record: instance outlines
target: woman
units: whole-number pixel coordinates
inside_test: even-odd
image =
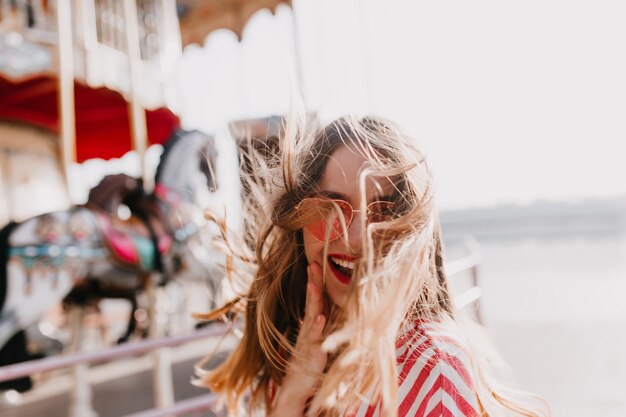
[[[225,397],[229,413],[236,416],[243,406],[252,415],[258,410],[270,416],[371,416],[415,416],[542,415],[542,411],[525,400],[523,396],[501,386],[492,375],[495,356],[489,353],[475,326],[465,321],[453,306],[443,268],[441,240],[430,175],[424,156],[413,141],[387,120],[369,117],[360,119],[342,118],[317,131],[287,127],[280,160],[265,163],[259,158],[248,200],[250,233],[242,240],[248,245],[236,244],[224,234],[227,249],[240,261],[228,270],[242,288],[242,296],[224,308],[245,308],[245,325],[242,341],[225,362],[202,377],[202,383]],[[247,254],[241,247],[253,248]]]

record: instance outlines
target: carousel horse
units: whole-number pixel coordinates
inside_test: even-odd
[[[145,192],[141,179],[132,177],[126,174],[112,174],[104,177],[98,185],[90,190],[87,202],[84,204],[87,208],[105,213],[114,218],[119,216],[120,207],[126,207],[128,212],[122,219],[130,214],[130,219],[140,220],[139,226],[145,225],[148,229],[153,245],[158,245],[155,233],[154,220],[158,221],[157,225],[165,222],[153,198]],[[63,305],[68,309],[74,306],[93,307],[99,313],[99,300],[106,298],[124,299],[128,301],[131,306],[126,332],[117,340],[118,344],[126,342],[136,330],[137,322],[135,312],[139,309],[138,296],[142,289],[141,283],[136,279],[131,279],[112,285],[102,286],[98,280],[84,280],[76,284],[68,295],[63,299]],[[169,281],[169,277],[165,276],[159,252],[155,254],[154,269],[161,273],[160,283],[164,284]],[[175,266],[171,269],[178,271],[178,259],[174,256]],[[143,328],[142,337],[146,336],[147,330]],[[131,224],[126,220],[127,225]]]
[[[101,185],[100,191],[113,198],[112,202],[95,192],[88,204],[63,211],[49,213],[31,218],[21,223],[9,223],[0,232],[0,366],[29,360],[24,329],[38,321],[47,310],[65,298],[78,303],[105,297],[119,297],[131,299],[149,281],[149,277],[158,274],[162,282],[180,272],[190,239],[199,232],[203,218],[201,208],[205,207],[217,185],[213,168],[217,155],[214,139],[198,131],[176,131],[166,143],[156,172],[154,193],[146,194],[140,184],[133,184],[131,177],[119,177]],[[30,378],[21,379],[0,383],[0,390],[14,389],[21,392],[31,389]],[[130,208],[132,215],[125,221],[110,213],[123,203]]]

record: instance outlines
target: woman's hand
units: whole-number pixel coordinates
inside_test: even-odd
[[[324,301],[322,295],[322,271],[319,263],[313,263],[307,267],[308,278],[305,315],[299,331],[294,353],[289,364],[281,386],[277,393],[276,401],[271,414],[277,416],[303,416],[307,400],[315,394],[320,382],[317,376],[323,373],[327,359],[327,354],[321,348],[323,330],[326,323],[326,317],[324,313]]]

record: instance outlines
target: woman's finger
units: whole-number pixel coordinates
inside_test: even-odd
[[[307,265],[306,271],[307,275],[307,283],[305,299],[305,314],[303,320],[304,321],[306,321],[307,317],[309,317],[309,313],[311,301],[310,291],[311,293],[310,286],[308,281],[308,277],[309,277],[311,273],[310,270],[310,265]]]
[[[319,272],[319,264],[313,263],[307,267],[308,280],[307,289],[307,296],[304,321],[313,326],[316,319],[323,311],[323,303],[321,285],[318,272]]]
[[[327,360],[327,353],[320,347],[323,340],[323,332],[327,319],[323,312],[323,303],[321,275],[321,269],[317,263],[307,266],[307,284],[305,314],[297,339],[294,354],[290,361],[289,369],[283,380],[283,386],[291,387],[291,398],[300,398],[304,401],[313,395],[319,384],[319,376],[323,373]]]
[[[309,332],[309,340],[313,342],[320,342],[321,344],[324,327],[326,323],[326,317],[322,314],[318,314],[315,318]]]
[[[321,267],[318,262],[314,262],[310,265],[309,265],[307,273],[308,273],[308,281],[310,282],[314,282],[316,285],[320,290],[323,288],[322,271]]]

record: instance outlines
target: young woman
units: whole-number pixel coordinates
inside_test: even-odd
[[[371,118],[341,118],[320,129],[297,129],[287,126],[279,160],[267,163],[256,157],[257,165],[246,205],[249,210],[248,234],[238,243],[224,233],[225,246],[234,258],[228,272],[242,290],[241,296],[224,309],[240,307],[246,314],[242,341],[217,369],[202,375],[202,383],[224,397],[230,415],[261,413],[270,416],[486,416],[505,415],[538,416],[545,414],[522,395],[504,387],[496,381],[493,356],[475,326],[465,320],[454,308],[443,267],[441,235],[433,202],[433,188],[426,160],[414,141],[385,119]]]

